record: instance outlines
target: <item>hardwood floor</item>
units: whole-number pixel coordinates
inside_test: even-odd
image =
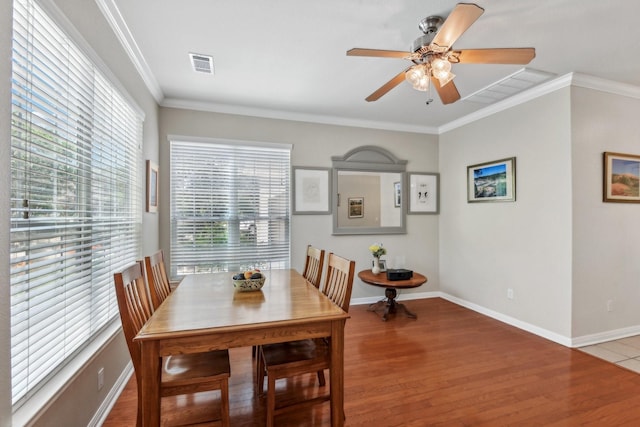
[[[577,350],[564,347],[441,299],[404,301],[418,316],[417,320],[393,316],[386,322],[381,321],[378,314],[367,311],[367,306],[352,306],[346,328],[345,349],[345,409],[347,426],[581,426],[585,425],[608,426],[640,425],[640,375]],[[250,347],[231,350],[230,412],[232,427],[265,425],[263,400],[256,397]],[[105,423],[105,427],[135,425],[136,403],[135,379],[131,379]],[[283,415],[276,420],[278,426],[329,426],[329,409],[326,403],[300,413]],[[282,393],[293,395],[316,379],[311,375],[300,380],[278,386]]]

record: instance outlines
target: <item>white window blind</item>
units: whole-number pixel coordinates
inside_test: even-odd
[[[67,35],[31,0],[15,0],[14,7],[12,96],[11,221],[11,344],[12,400],[15,408],[22,403],[112,320],[116,318],[118,312],[113,283],[113,272],[135,261],[140,253],[142,208],[141,197],[141,160],[142,118]]]
[[[290,246],[289,237],[290,148],[274,148],[229,142],[205,142],[171,141],[171,192],[170,196],[171,212],[171,252],[170,256],[171,276],[175,278],[187,274],[220,271],[235,271],[255,268],[268,269],[289,267]]]

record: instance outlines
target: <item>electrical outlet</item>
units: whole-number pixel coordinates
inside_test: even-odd
[[[607,303],[607,310],[608,312],[612,312],[613,310],[613,300],[608,300]]]
[[[104,368],[102,367],[98,370],[97,377],[97,382],[98,390],[100,390],[103,388],[104,384]]]
[[[512,288],[508,288],[507,291],[507,298],[511,300],[514,298],[514,292]]]

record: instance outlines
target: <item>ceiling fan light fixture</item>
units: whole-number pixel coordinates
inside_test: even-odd
[[[429,80],[430,80],[428,75],[424,75],[426,76],[421,77],[419,81],[413,85],[413,89],[420,91],[428,91],[429,87]]]
[[[446,59],[438,57],[431,61],[431,67],[433,71],[434,77],[439,78],[439,76],[444,76],[450,72],[451,68],[451,63]]]
[[[420,65],[415,65],[410,68],[405,74],[405,79],[411,84],[415,87],[419,82],[423,78],[428,75],[426,68],[423,64],[418,64]]]
[[[445,76],[441,77],[435,77],[437,78],[439,82],[441,87],[445,86],[447,84],[452,81],[455,77],[455,74],[448,72]]]

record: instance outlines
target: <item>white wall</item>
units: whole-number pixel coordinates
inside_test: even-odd
[[[571,270],[572,266],[571,229],[572,198],[570,114],[569,89],[565,88],[440,135],[441,212],[440,216],[440,287],[442,291],[470,304],[563,337],[571,336]],[[467,203],[466,188],[466,166],[516,156],[516,202]],[[507,299],[508,288],[513,289],[514,299]]]
[[[331,167],[331,156],[343,155],[353,148],[364,145],[374,145],[384,147],[399,158],[408,160],[407,171],[436,172],[438,168],[438,153],[437,136],[429,135],[307,123],[166,108],[160,108],[160,166],[162,170],[169,171],[167,135],[184,135],[201,137],[284,143],[293,144],[291,161],[293,166]],[[371,267],[371,258],[368,248],[372,243],[382,242],[388,251],[386,257],[389,267],[394,267],[397,257],[404,257],[406,267],[424,274],[430,279],[426,285],[405,292],[425,292],[438,289],[438,215],[407,215],[407,235],[332,236],[332,215],[293,215],[291,225],[291,253],[292,267],[301,270],[304,266],[304,256],[307,244],[312,244],[356,261],[356,271]],[[356,279],[352,298],[381,297],[381,288],[369,286]],[[168,254],[169,247],[169,218],[165,215],[160,215],[160,244]],[[161,194],[168,194],[169,183],[168,174],[161,174],[160,189]],[[167,198],[160,199],[160,211],[165,212],[170,211]]]
[[[602,203],[603,151],[640,155],[640,100],[573,86],[571,101],[573,142],[572,153],[573,187],[573,337],[589,336],[627,329],[634,333],[640,332],[640,264],[638,257],[640,250],[640,205],[624,203]],[[607,311],[607,303],[612,300],[612,312]]]

